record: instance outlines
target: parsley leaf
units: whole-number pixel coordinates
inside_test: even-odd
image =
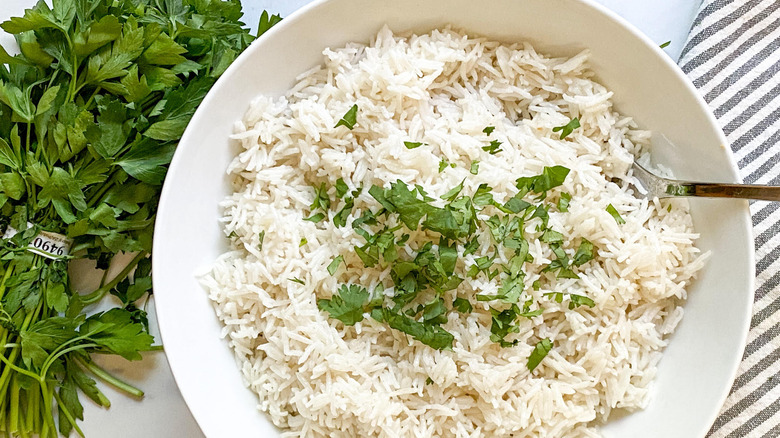
[[[340,199],[341,198],[350,190],[343,179],[344,178],[339,178],[336,182],[336,186],[335,184],[337,195]]]
[[[318,223],[321,221],[326,217],[323,213],[318,213],[302,220],[309,221],[314,223]]]
[[[335,257],[327,267],[327,270],[331,276],[335,274],[338,269],[340,265],[340,264],[344,262],[344,258],[342,255],[338,255],[340,256]]]
[[[470,168],[470,173],[473,175],[477,175],[479,171],[479,161],[476,160],[472,162]]]
[[[414,142],[404,141],[404,144],[407,149],[414,149],[419,147],[425,144],[426,143],[418,142]]]
[[[342,321],[345,325],[350,326],[363,320],[364,306],[368,300],[370,295],[368,291],[363,287],[356,285],[341,285],[337,294],[334,294],[331,299],[317,299],[317,305],[320,310],[328,312],[330,317]]]
[[[565,125],[552,128],[552,132],[561,132],[559,139],[563,140],[568,136],[577,128],[581,127],[579,120],[576,117],[572,119]]]
[[[594,258],[594,246],[591,242],[584,238],[583,238],[572,260],[572,264],[576,266],[580,266],[586,263]]]
[[[467,314],[472,312],[473,308],[471,304],[467,299],[456,297],[454,300],[452,305],[454,309],[463,314]]]
[[[305,285],[305,282],[302,280],[296,277],[292,278],[289,278],[288,281],[290,281],[303,285]]]
[[[502,151],[502,149],[500,149],[501,142],[497,140],[492,140],[489,146],[483,146],[482,149],[487,152],[488,152],[492,155],[494,155]]]
[[[340,211],[335,214],[332,220],[333,224],[337,227],[341,227],[346,226],[347,219],[351,213],[354,205],[354,200],[350,197],[345,198],[345,204]]]
[[[565,192],[560,194],[560,197],[557,205],[560,212],[568,212],[568,207],[571,200],[571,195]]]
[[[626,222],[618,212],[615,207],[611,204],[609,204],[606,208],[606,210],[615,220],[619,225],[625,224]]]
[[[358,108],[357,103],[350,108],[334,127],[335,128],[340,126],[344,126],[351,130],[353,129],[357,122],[356,120]]]
[[[569,169],[563,166],[558,165],[550,167],[544,167],[541,175],[534,181],[532,190],[537,193],[540,193],[548,191],[563,184],[570,171]]]
[[[569,299],[568,309],[572,310],[578,307],[582,306],[595,307],[595,302],[591,299],[581,295],[574,294],[568,293]],[[544,296],[549,298],[558,303],[562,303],[564,298],[564,293],[558,292],[552,292],[550,293],[545,293]]]
[[[671,44],[671,41],[666,41],[668,42],[665,42],[659,45],[659,47],[663,49],[664,48],[665,48]]]
[[[318,187],[314,188],[315,192],[315,196],[310,208],[312,211],[319,208],[326,210],[330,207],[331,203],[325,183],[323,183]]]
[[[385,320],[391,328],[398,330],[411,336],[420,342],[433,348],[438,350],[451,349],[454,339],[453,335],[437,325],[425,324],[419,322],[405,315],[399,313],[395,313],[387,309],[383,309],[383,316]]]
[[[465,178],[458,184],[458,185],[454,187],[443,195],[442,195],[441,199],[443,200],[452,202],[458,195],[463,189]]]
[[[551,339],[546,338],[541,340],[535,345],[534,349],[528,358],[527,367],[531,373],[536,368],[547,355],[551,350],[553,345]]]
[[[490,330],[491,332],[490,340],[505,348],[513,346],[517,344],[519,340],[507,341],[506,337],[512,333],[516,333],[519,331],[519,327],[515,323],[517,314],[519,310],[515,304],[509,308],[501,311],[494,309],[491,306],[490,310],[492,317],[491,321],[492,321]]]
[[[488,135],[489,135],[494,131],[495,127],[491,126],[490,126],[483,128],[483,132]]]
[[[390,189],[385,191],[383,195],[386,202],[382,204],[387,208],[387,203],[393,209],[390,211],[397,211],[402,222],[411,230],[416,230],[421,218],[435,209],[426,202],[417,198],[414,193],[407,188],[406,184],[399,180],[392,184]],[[372,191],[368,192],[373,195]]]
[[[281,16],[277,14],[269,15],[267,11],[264,10],[261,15],[258,26],[257,37],[262,35],[276,24],[282,20]]]

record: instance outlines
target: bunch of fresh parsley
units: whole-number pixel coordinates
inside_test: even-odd
[[[0,241],[0,427],[6,435],[47,437],[81,431],[76,421],[84,418],[79,392],[106,408],[110,404],[95,384],[95,377],[137,396],[144,393],[107,374],[90,359],[93,354],[117,354],[130,360],[141,359],[140,352],[153,348],[144,311],[135,304],[151,293],[151,264],[148,257],[159,191],[175,147],[193,113],[214,82],[254,38],[240,21],[242,14],[239,0],[53,0],[51,8],[42,0],[34,7],[0,25],[15,37],[22,54],[12,56],[0,46],[0,237],[7,225],[21,232]],[[104,277],[98,290],[82,296],[72,290],[67,265],[74,258],[96,259],[97,267],[105,270],[115,255],[122,252],[137,254],[113,280]],[[41,230],[63,234],[74,241],[70,255],[53,261],[28,251],[31,242]],[[109,293],[119,298],[121,306],[89,316],[85,306],[102,300]],[[263,13],[259,31],[264,32],[281,18]]]

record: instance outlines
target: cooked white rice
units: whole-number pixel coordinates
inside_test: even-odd
[[[695,235],[685,201],[637,200],[621,180],[629,177],[632,158],[648,140],[650,134],[613,110],[608,89],[592,80],[587,51],[570,58],[548,58],[525,43],[509,46],[445,29],[403,39],[384,28],[370,45],[356,44],[324,51],[324,64],[300,76],[298,84],[282,98],[258,97],[234,132],[244,149],[229,168],[236,192],[224,201],[224,232],[231,237],[233,250],[222,256],[204,280],[248,386],[259,395],[259,409],[267,413],[285,437],[596,437],[613,408],[644,408],[666,340],[681,318],[685,289],[705,259],[694,246]],[[366,243],[349,225],[362,211],[379,205],[364,189],[345,227],[305,221],[314,195],[312,186],[344,179],[351,189],[399,180],[420,185],[435,199],[465,179],[464,193],[472,195],[480,183],[489,183],[498,202],[515,195],[517,177],[539,174],[544,166],[558,165],[572,169],[563,186],[549,195],[572,194],[569,214],[550,209],[550,226],[567,236],[566,251],[573,254],[574,242],[587,237],[599,250],[596,258],[581,268],[580,279],[559,279],[554,288],[535,291],[530,287],[552,256],[548,246],[530,238],[533,263],[526,263],[526,292],[545,307],[543,315],[521,321],[516,347],[502,348],[490,341],[488,303],[477,303],[473,294],[495,292],[499,279],[467,279],[458,287],[459,296],[471,296],[475,311],[466,317],[453,312],[444,327],[456,337],[452,351],[437,351],[368,318],[350,328],[317,309],[316,298],[329,298],[341,283],[390,284],[388,270],[365,269],[352,247]],[[542,296],[554,290],[592,297],[597,306],[572,309]],[[531,374],[525,364],[537,340],[550,337],[555,347]],[[360,106],[354,130],[333,127],[353,104]],[[583,126],[563,141],[550,129],[565,124],[577,116]],[[345,254],[346,264],[332,277],[325,268],[337,254]],[[495,138],[503,142],[503,152],[492,156],[481,148]],[[620,226],[604,208],[613,204],[627,222]],[[441,158],[458,165],[438,173]],[[409,151],[402,142],[416,141],[428,144]],[[476,257],[488,253],[489,237],[485,237]],[[468,173],[473,160],[480,160],[478,176]],[[497,127],[490,137],[481,131],[487,126]],[[537,237],[533,222],[525,232]],[[258,234],[266,232],[261,250]]]

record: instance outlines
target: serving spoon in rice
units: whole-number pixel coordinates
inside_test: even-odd
[[[734,198],[773,201],[780,201],[780,186],[695,182],[676,180],[658,176],[635,161],[633,167],[633,176],[637,184],[631,183],[636,189],[637,196],[647,198],[665,198],[682,196],[691,197]]]

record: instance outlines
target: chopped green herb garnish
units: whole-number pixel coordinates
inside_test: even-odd
[[[663,49],[664,48],[665,48],[671,44],[671,41],[667,41],[667,42],[662,43],[659,47]]]
[[[414,149],[419,147],[425,144],[426,143],[418,142],[414,142],[404,141],[404,144],[407,149]]]
[[[618,224],[625,224],[626,222],[621,216],[616,209],[612,204],[609,204],[606,208],[606,210],[615,220]]]
[[[540,193],[548,191],[563,184],[570,171],[569,169],[563,166],[554,166],[550,167],[544,167],[542,174],[538,177],[536,179],[533,184],[532,191],[536,193]]]
[[[539,341],[536,345],[534,349],[528,359],[527,368],[532,372],[541,362],[547,355],[551,350],[553,345],[551,340],[548,337]]]
[[[339,198],[343,198],[349,190],[349,189],[343,178],[339,178],[336,182],[336,186],[335,184],[337,195]]]
[[[311,210],[313,211],[318,208],[323,210],[327,210],[330,206],[331,202],[328,194],[328,190],[324,182],[318,187],[314,187],[315,193],[314,199],[310,207]]]
[[[576,266],[580,266],[586,263],[594,258],[594,248],[593,244],[589,241],[587,239],[583,238],[572,260],[572,264]]]
[[[407,334],[424,344],[438,350],[447,349],[451,349],[454,339],[453,335],[437,325],[421,323],[405,315],[398,313],[394,313],[387,309],[383,309],[383,317],[390,327]]]
[[[672,210],[672,204],[670,203],[667,208],[667,212],[671,212]]]
[[[417,191],[421,197],[423,201],[427,202],[431,202],[435,199],[431,198],[421,185],[415,183],[415,187]]]
[[[442,158],[439,164],[438,172],[440,173],[444,171],[449,165],[449,162]]]
[[[571,195],[567,193],[563,192],[560,196],[558,203],[558,210],[561,212],[568,212],[568,207],[571,200]]]
[[[477,175],[479,171],[479,161],[476,160],[472,162],[470,168],[470,173],[474,175]]]
[[[516,180],[516,186],[519,191],[518,195],[522,198],[526,193],[531,192],[543,195],[548,191],[563,184],[570,171],[567,167],[556,165],[558,166],[546,167],[543,168],[542,174],[530,177],[521,177]]]
[[[264,239],[265,235],[265,231],[261,231],[259,234],[259,239],[258,250],[262,251]]]
[[[502,347],[510,347],[517,344],[519,340],[507,341],[506,338],[509,334],[518,332],[519,328],[515,323],[519,310],[516,305],[512,305],[510,308],[500,311],[491,307],[490,310],[492,317],[492,321],[490,330],[491,334],[490,338],[492,342],[498,343]]]
[[[327,270],[331,276],[335,274],[338,269],[338,267],[344,262],[344,258],[341,254],[332,260],[332,262],[327,266]]]
[[[587,297],[581,295],[573,294],[569,294],[570,301],[569,305],[569,309],[573,309],[580,306],[595,307],[595,302],[591,299]]]
[[[478,207],[482,207],[494,204],[494,199],[492,193],[492,188],[483,182],[477,189],[472,199],[473,204]]]
[[[548,228],[545,230],[540,238],[541,241],[547,243],[561,243],[563,240],[563,234]]]
[[[497,140],[492,140],[489,146],[483,146],[482,149],[487,152],[488,152],[492,155],[494,155],[502,151],[502,149],[500,149],[501,142]]]
[[[326,217],[323,213],[318,213],[302,220],[309,221],[314,223],[318,223],[321,221]]]
[[[463,189],[463,184],[464,186],[465,178],[463,181],[443,195],[441,198],[443,200],[452,202],[458,195]]]
[[[337,123],[334,128],[336,128],[340,126],[344,126],[351,130],[353,129],[357,122],[356,120],[358,108],[357,104],[353,105]]]
[[[463,256],[468,255],[474,253],[479,246],[479,242],[477,238],[475,237],[464,246]]]
[[[335,214],[332,220],[333,224],[337,227],[341,227],[346,226],[347,219],[351,213],[354,205],[354,201],[351,197],[345,198],[345,204],[340,211]]]
[[[494,131],[495,127],[493,126],[488,126],[483,129],[483,132],[488,135],[489,135]]]
[[[375,320],[388,325],[435,349],[452,348],[454,336],[443,328],[452,312],[467,314],[475,311],[470,301],[491,302],[491,340],[506,348],[519,342],[507,338],[519,330],[519,320],[539,317],[545,311],[526,292],[524,264],[532,261],[526,223],[536,219],[537,238],[552,250],[554,259],[542,272],[554,272],[557,278],[579,278],[572,269],[594,258],[594,245],[583,238],[572,260],[563,249],[567,236],[548,227],[551,201],[547,201],[547,192],[563,184],[570,170],[562,166],[545,167],[539,175],[517,179],[518,193],[502,205],[493,198],[492,187],[481,183],[471,197],[464,193],[465,179],[442,196],[443,204],[429,195],[421,185],[409,185],[398,179],[385,188],[373,184],[368,191],[381,207],[376,210],[366,209],[351,224],[355,231],[366,242],[353,248],[365,267],[389,270],[389,278],[393,284],[392,293],[385,294],[381,283],[372,291],[343,289],[331,299],[318,302],[319,306],[347,324],[355,324],[367,313]],[[476,277],[483,274],[490,280],[498,279],[498,289],[492,294],[475,294],[471,297],[455,296],[452,302],[445,301],[444,293],[457,289],[465,277]],[[488,242],[476,232],[483,227],[488,228],[492,248],[469,263],[463,259],[479,250],[480,242]],[[332,218],[335,226],[344,226],[354,204],[353,198],[345,197],[342,209]],[[594,304],[586,297],[569,293],[569,308]],[[329,264],[328,271],[333,276],[345,261],[341,254]],[[562,192],[558,199],[558,211],[565,211],[572,196]],[[431,233],[408,245],[411,233],[403,230]],[[325,185],[317,190],[318,206],[325,203]],[[336,182],[336,193],[346,196],[347,189]],[[530,193],[538,195],[532,203],[523,198]],[[542,287],[537,279],[532,286],[536,291]],[[471,166],[476,174],[478,161],[474,161]],[[551,296],[561,302],[564,295],[556,296]],[[442,159],[443,168],[449,165]]]
[[[581,127],[579,120],[576,117],[572,119],[566,125],[555,127],[551,130],[554,132],[561,132],[560,137],[561,140],[564,139],[572,133],[574,129]]]
[[[549,298],[554,301],[558,303],[562,303],[564,299],[564,295],[568,295],[569,301],[568,308],[571,310],[581,306],[594,307],[596,303],[591,299],[584,296],[570,293],[566,294],[559,292],[552,292],[550,293],[545,293],[544,296]]]
[[[305,282],[302,280],[296,277],[288,279],[288,280],[302,285],[305,285]]]
[[[427,377],[425,383],[427,385],[433,384],[435,382],[429,377]]]
[[[299,247],[301,247],[307,244],[308,242],[306,238],[301,238],[299,245]]]
[[[329,312],[330,317],[342,321],[345,325],[350,326],[364,319],[364,306],[367,302],[370,296],[369,292],[363,287],[356,285],[341,285],[337,294],[333,295],[332,299],[321,299],[317,300],[317,305],[320,310]]]
[[[459,312],[463,314],[467,314],[472,312],[473,308],[471,304],[468,300],[463,298],[457,297],[453,302],[453,308]]]

